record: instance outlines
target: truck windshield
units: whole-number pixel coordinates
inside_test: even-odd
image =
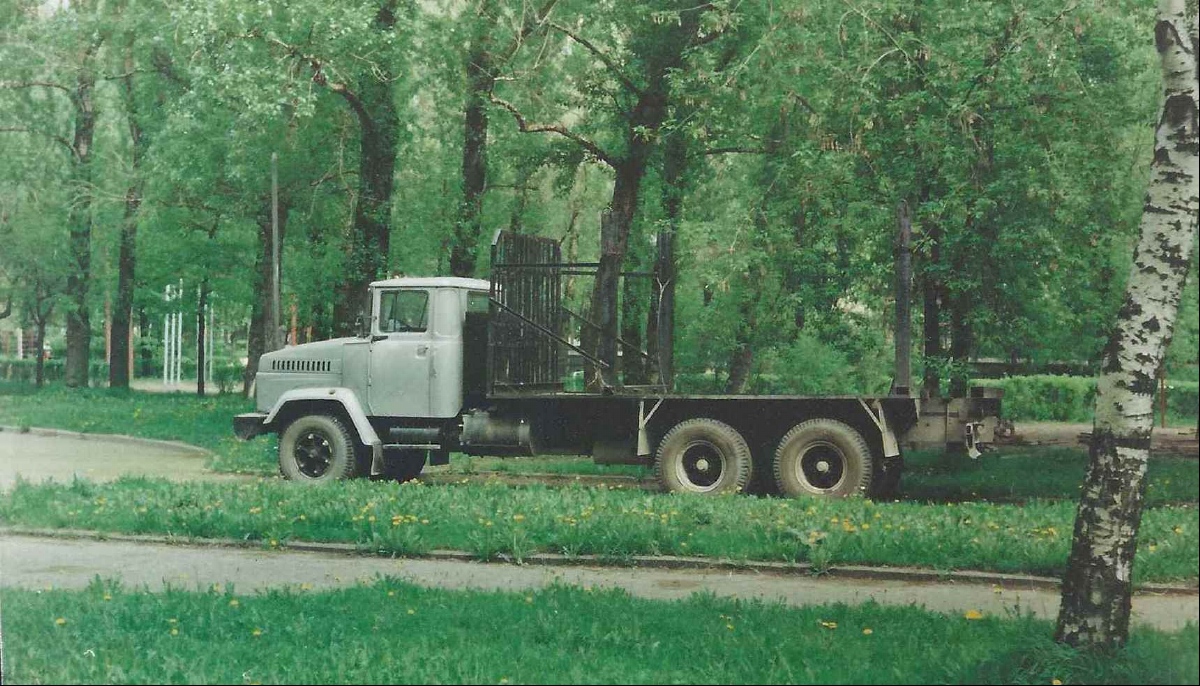
[[[420,290],[384,291],[380,297],[380,308],[379,329],[380,333],[417,332],[424,332],[427,328],[428,292]]]

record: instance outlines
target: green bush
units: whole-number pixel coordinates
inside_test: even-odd
[[[1095,378],[1047,375],[1006,377],[1002,379],[980,379],[973,381],[977,385],[1003,388],[1002,412],[1004,418],[1017,421],[1091,422],[1093,417],[1096,383]],[[1169,380],[1167,388],[1168,414],[1178,418],[1197,418],[1199,384],[1194,382]]]

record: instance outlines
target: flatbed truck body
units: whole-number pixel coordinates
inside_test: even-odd
[[[903,447],[961,445],[970,453],[993,439],[1000,400],[977,388],[972,398],[925,402],[905,394],[878,396],[709,395],[674,393],[661,386],[615,387],[593,384],[581,391],[567,390],[566,356],[573,351],[597,367],[605,364],[571,335],[592,324],[562,306],[563,277],[586,272],[588,265],[561,264],[553,240],[500,234],[493,248],[493,278],[489,281],[448,277],[391,279],[372,283],[370,327],[359,336],[290,347],[264,355],[256,379],[257,412],[237,416],[234,429],[242,439],[269,432],[280,433],[280,469],[285,477],[311,484],[365,475],[403,480],[415,477],[425,464],[446,464],[452,451],[476,456],[589,455],[600,464],[652,464],[665,491],[713,494],[756,488],[789,496],[886,496],[898,485]],[[571,329],[571,316],[584,322]]]

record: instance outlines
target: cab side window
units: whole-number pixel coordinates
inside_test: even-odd
[[[489,294],[472,291],[468,293],[467,310],[467,314],[488,314],[490,305]]]
[[[427,291],[415,290],[384,291],[380,297],[380,310],[379,333],[423,332],[427,330],[429,296]]]

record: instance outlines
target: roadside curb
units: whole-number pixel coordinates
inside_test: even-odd
[[[177,441],[144,438],[118,434],[88,433],[51,428],[29,427],[22,427],[7,425],[0,425],[0,432],[6,432],[39,436],[73,438],[78,440],[117,443],[155,447],[163,447],[185,452],[190,452],[200,456],[208,457],[213,455],[212,451],[195,445]]]
[[[833,566],[818,572],[811,564],[665,556],[634,556],[618,558],[592,555],[569,556],[549,553],[536,553],[516,559],[509,555],[498,555],[496,561],[482,561],[472,553],[455,550],[434,550],[426,553],[401,555],[359,544],[294,541],[280,547],[279,552],[290,551],[496,564],[514,564],[523,566],[570,567],[635,567],[657,569],[754,572],[779,576],[820,576],[825,578],[918,583],[946,583],[999,586],[1014,589],[1039,590],[1059,590],[1061,580],[1051,577],[966,570],[940,571],[931,569],[845,565]],[[74,529],[34,529],[19,527],[0,527],[0,536],[20,536],[75,540],[92,540],[195,547],[262,548],[262,540],[247,540],[126,534]],[[1134,589],[1134,595],[1197,595],[1200,591],[1200,581],[1186,584],[1143,583]]]

